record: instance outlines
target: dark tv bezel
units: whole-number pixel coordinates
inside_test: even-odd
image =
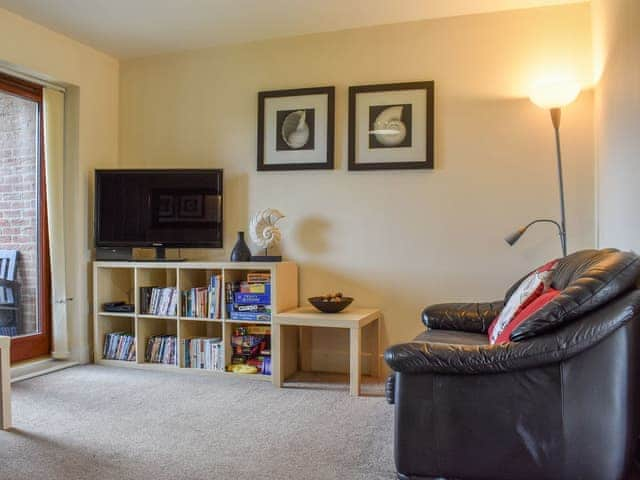
[[[224,184],[223,169],[96,169],[94,175],[94,242],[96,247],[121,247],[144,248],[152,247],[171,248],[223,248],[224,230],[224,203],[223,186]],[[219,174],[220,182],[221,210],[220,221],[222,228],[221,237],[220,241],[202,242],[145,242],[147,241],[132,242],[100,241],[100,213],[101,185],[98,181],[98,176],[103,173],[107,174],[124,174],[128,175],[145,174],[208,174],[215,173]]]

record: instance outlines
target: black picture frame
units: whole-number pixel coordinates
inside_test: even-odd
[[[264,91],[258,93],[258,127],[257,150],[257,171],[263,171],[313,170],[326,169],[330,170],[334,168],[334,161],[335,87],[331,86],[319,87],[295,89]],[[304,163],[286,163],[270,164],[265,162],[265,100],[269,98],[276,98],[302,96],[308,96],[311,95],[327,95],[327,110],[326,161],[322,162]]]
[[[348,169],[352,171],[379,170],[429,169],[434,169],[434,81],[424,81],[420,82],[411,82],[354,86],[349,87],[348,136]],[[417,161],[395,162],[383,163],[385,162],[358,163],[356,156],[356,97],[361,93],[384,92],[407,90],[422,90],[426,90],[426,129],[425,133],[426,145],[425,160]]]

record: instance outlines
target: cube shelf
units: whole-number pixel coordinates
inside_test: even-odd
[[[184,340],[191,338],[222,338],[226,366],[230,363],[232,352],[230,345],[233,329],[243,325],[269,326],[271,322],[236,320],[228,319],[225,294],[225,283],[245,280],[249,272],[271,273],[271,315],[298,307],[298,268],[294,262],[265,263],[251,262],[236,263],[228,262],[113,262],[97,261],[93,263],[94,362],[98,364],[133,368],[160,369],[171,369],[182,372],[208,374],[236,375],[243,378],[272,381],[270,375],[239,375],[227,372],[184,367]],[[218,318],[185,316],[183,292],[194,288],[207,287],[212,276],[219,276],[221,288]],[[140,287],[174,287],[177,292],[177,315],[154,315],[142,312]],[[135,336],[136,346],[136,362],[103,359],[103,347],[106,334],[124,331]],[[177,365],[145,362],[145,352],[148,339],[156,335],[176,335]],[[124,301],[135,305],[134,313],[111,313],[102,311],[102,304],[115,301]]]

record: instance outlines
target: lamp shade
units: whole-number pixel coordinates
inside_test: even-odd
[[[560,108],[574,101],[580,93],[580,85],[575,82],[564,81],[566,82],[558,82],[542,83],[535,86],[530,95],[530,100],[539,107],[546,109]]]
[[[505,237],[505,241],[511,246],[513,246],[521,237],[525,232],[526,231],[526,227],[520,227],[519,229],[511,233]]]

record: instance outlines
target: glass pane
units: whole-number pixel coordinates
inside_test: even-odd
[[[38,290],[38,182],[39,167],[38,156],[39,108],[36,102],[12,95],[0,91],[0,335],[12,336],[34,334],[40,331],[37,306]]]

